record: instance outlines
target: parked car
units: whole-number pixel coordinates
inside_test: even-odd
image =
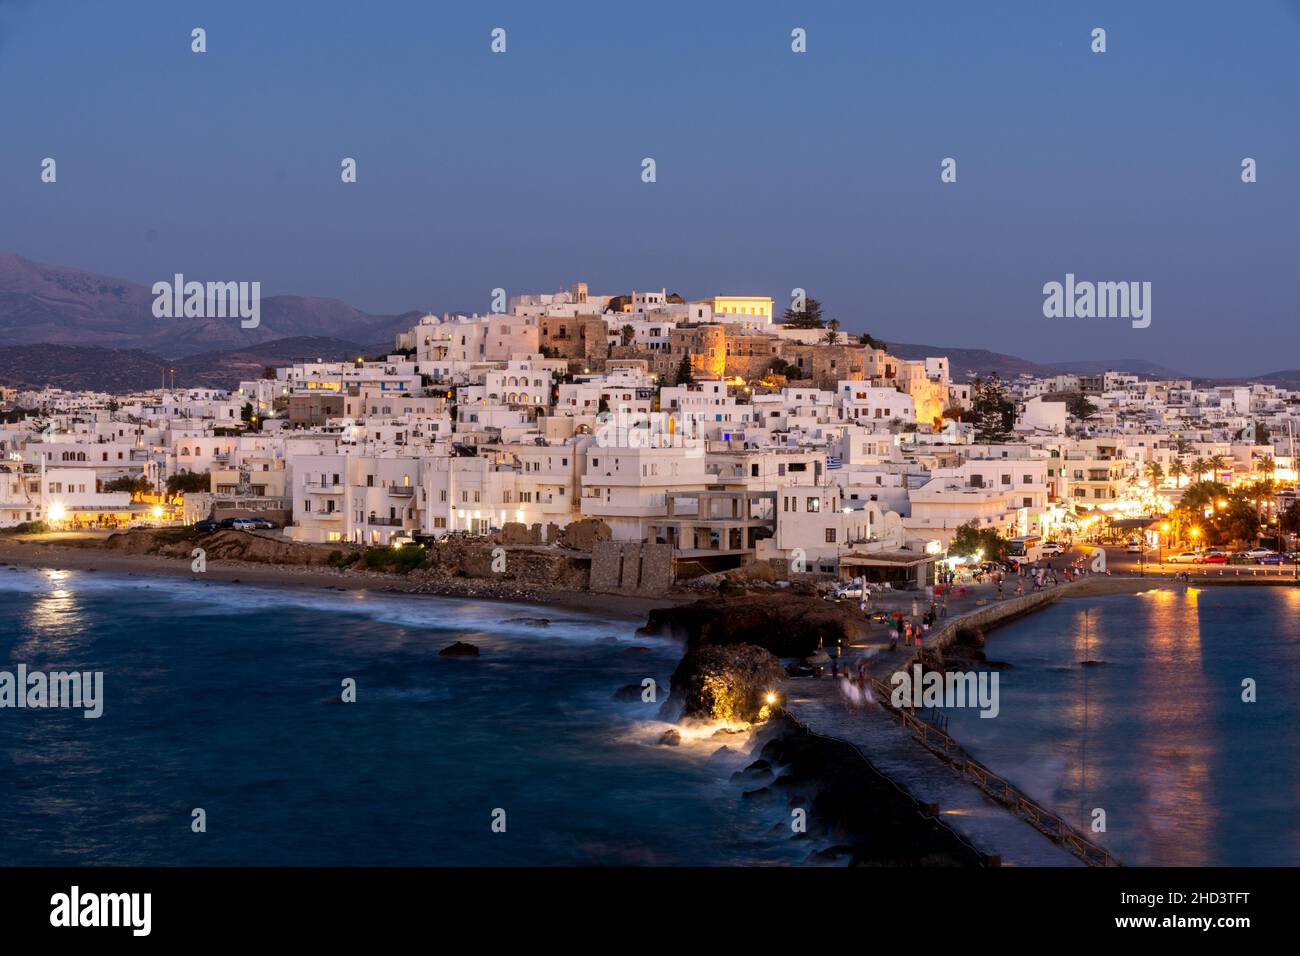
[[[1140,541],[1131,541],[1126,544],[1125,552],[1132,554],[1141,554],[1146,550]]]
[[[848,582],[835,587],[832,592],[832,596],[837,600],[852,599],[854,600],[861,599],[863,595],[862,585],[857,582]]]
[[[1262,558],[1270,556],[1276,553],[1270,549],[1258,547],[1245,551],[1244,554],[1250,558],[1257,561]]]
[[[1196,563],[1207,564],[1224,564],[1228,562],[1229,556],[1226,551],[1218,550],[1207,550],[1199,554],[1195,560]]]
[[[256,528],[264,530],[272,530],[278,527],[274,522],[267,519],[261,518],[250,518],[245,520],[251,521]]]
[[[1067,549],[1060,543],[1053,541],[1048,541],[1042,547],[1042,553],[1044,557],[1064,554]]]
[[[411,532],[407,531],[403,531],[393,534],[389,541],[390,546],[397,548],[416,543],[415,535]]]
[[[1198,563],[1200,556],[1198,552],[1188,551],[1187,552],[1175,553],[1169,555],[1165,558],[1166,562],[1175,564],[1184,563]]]
[[[204,533],[213,532],[219,529],[222,526],[217,522],[211,519],[204,519],[193,523],[192,528],[193,530]]]
[[[1255,559],[1257,564],[1264,565],[1281,565],[1283,562],[1283,556],[1276,553],[1271,553]]]
[[[218,523],[218,527],[224,529],[229,529],[234,528],[237,521],[243,520],[244,519],[232,518],[225,518]]]
[[[232,520],[231,529],[242,531],[252,531],[257,529],[257,525],[254,519],[242,518]]]

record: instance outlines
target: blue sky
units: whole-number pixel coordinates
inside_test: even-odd
[[[180,272],[197,279],[261,280],[264,292],[335,296],[370,312],[487,308],[491,290],[552,291],[584,278],[596,293],[665,287],[689,296],[810,290],[847,329],[897,341],[996,349],[1038,360],[1146,358],[1192,374],[1245,374],[1299,366],[1296,286],[1300,190],[1300,3],[1275,0],[1116,3],[726,2],[673,3],[187,2],[0,0],[0,251],[149,282]],[[1041,287],[1070,271],[1081,279],[1152,282],[1152,326],[1138,330],[1121,320],[1044,319]],[[359,183],[340,183],[342,157],[358,159]],[[58,184],[39,182],[41,159],[58,159]],[[190,53],[192,27],[208,30],[208,53]],[[808,53],[790,52],[791,28],[808,30]],[[489,52],[492,28],[507,29],[507,54]],[[941,184],[938,164],[957,159],[958,183]],[[1259,182],[1241,183],[1240,161],[1258,160]],[[1107,29],[1107,53],[1090,52],[1090,30]],[[641,183],[640,163],[655,157],[658,182]]]

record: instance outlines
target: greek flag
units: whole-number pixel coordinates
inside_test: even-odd
[[[828,456],[827,461],[827,469],[830,470],[838,469],[842,467],[842,462],[840,456]]]

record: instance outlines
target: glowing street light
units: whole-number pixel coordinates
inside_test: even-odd
[[[48,520],[53,523],[57,523],[63,521],[66,517],[67,512],[65,507],[62,503],[54,502],[49,508],[47,514]]]

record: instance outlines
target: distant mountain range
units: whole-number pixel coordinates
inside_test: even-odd
[[[335,299],[293,296],[266,296],[261,299],[259,327],[244,329],[237,318],[155,318],[152,287],[76,269],[39,263],[14,255],[0,256],[0,342],[5,345],[54,344],[145,350],[167,358],[236,349],[289,337],[316,336],[366,342],[392,341],[394,333],[410,328],[423,313],[418,311],[401,315],[370,315]],[[189,276],[187,280],[229,278]],[[158,280],[173,281],[173,276],[160,276]]]
[[[944,355],[949,356],[951,373],[955,380],[964,381],[994,373],[1003,379],[1014,378],[1022,374],[1044,377],[1067,373],[1080,374],[1096,374],[1110,370],[1152,378],[1163,379],[1192,377],[1168,369],[1149,361],[1140,359],[1086,360],[1058,363],[1039,363],[1006,354],[983,349],[950,348],[941,346],[887,342],[891,353],[905,359],[914,360],[929,356]]]
[[[289,365],[297,361],[345,361],[360,356],[373,357],[387,352],[387,347],[365,346],[333,337],[303,336],[276,340],[233,350],[208,352],[172,360],[142,349],[115,349],[92,346],[45,344],[0,347],[0,383],[21,387],[51,387],[119,393],[151,389],[172,381],[179,387],[234,388],[240,381],[260,378],[266,367]]]
[[[155,387],[173,367],[177,386],[231,387],[239,381],[258,377],[264,367],[305,359],[341,360],[359,355],[375,356],[391,349],[395,333],[411,328],[425,312],[419,309],[392,316],[365,313],[337,299],[281,295],[262,298],[259,327],[244,330],[238,319],[154,318],[152,287],[72,268],[38,263],[16,255],[0,255],[0,384],[108,391],[127,391]],[[954,380],[963,381],[995,372],[1006,380],[1025,374],[1046,377],[1064,372],[1095,373],[1111,369],[1157,378],[1187,378],[1147,360],[1127,359],[1044,364],[989,350],[888,342],[891,353],[906,359],[948,355]],[[1255,376],[1253,380],[1293,388],[1300,387],[1300,369]],[[1197,379],[1226,385],[1242,379]]]

